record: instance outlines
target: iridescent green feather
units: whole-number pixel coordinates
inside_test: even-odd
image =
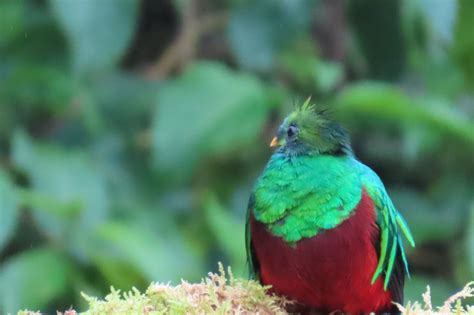
[[[301,238],[315,236],[320,230],[334,228],[349,216],[360,200],[362,191],[360,175],[353,171],[356,161],[349,157],[312,156],[289,157],[282,154],[274,154],[256,185],[254,192],[255,198],[254,215],[257,220],[266,224],[270,231],[275,235],[283,237],[287,242],[298,242]]]
[[[385,271],[384,288],[387,288],[389,282],[397,252],[400,252],[405,268],[407,274],[409,275],[408,265],[404,248],[400,236],[399,228],[405,237],[410,245],[414,247],[415,243],[412,235],[405,221],[400,213],[396,209],[388,195],[382,182],[378,176],[368,167],[359,162],[361,172],[363,185],[374,202],[378,213],[377,222],[381,231],[380,248],[380,255],[378,264],[372,278],[372,284],[376,281],[381,274]],[[386,253],[391,253],[387,258]]]

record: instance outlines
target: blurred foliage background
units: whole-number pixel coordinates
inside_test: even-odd
[[[0,314],[24,308],[50,311],[82,306],[80,291],[103,296],[111,285],[119,289],[144,288],[151,281],[199,280],[220,261],[232,266],[235,273],[245,277],[244,216],[249,193],[271,152],[268,144],[283,115],[310,95],[317,102],[333,107],[338,117],[351,133],[357,157],[378,171],[400,211],[406,216],[417,241],[417,248],[409,252],[412,274],[406,290],[407,299],[417,298],[429,283],[436,302],[474,278],[474,2],[467,0],[319,0],[159,0],[1,0],[0,5]]]

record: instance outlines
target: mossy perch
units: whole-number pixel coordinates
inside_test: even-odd
[[[282,298],[266,294],[269,287],[265,287],[254,281],[234,278],[230,268],[225,272],[223,266],[219,264],[219,274],[211,273],[199,283],[193,284],[183,281],[177,287],[166,284],[152,283],[143,294],[135,288],[128,292],[121,292],[112,288],[111,293],[103,300],[81,293],[89,305],[89,309],[81,314],[72,309],[62,313],[58,312],[58,315],[73,315],[80,314],[85,315],[142,314],[150,315],[161,314],[286,314],[285,305],[292,302]],[[474,282],[471,282],[462,290],[448,299],[441,307],[432,307],[429,286],[423,297],[423,302],[409,303],[405,306],[399,306],[403,314],[461,314],[474,315],[474,306],[462,306],[460,300],[474,296]],[[38,315],[42,313],[24,310],[17,313],[19,315]]]

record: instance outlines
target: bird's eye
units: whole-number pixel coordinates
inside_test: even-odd
[[[292,124],[288,127],[287,131],[287,135],[289,138],[293,137],[298,133],[298,129],[296,125]]]

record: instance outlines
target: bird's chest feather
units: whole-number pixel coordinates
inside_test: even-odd
[[[267,224],[260,222],[251,210],[250,224],[252,243],[260,265],[260,275],[262,283],[271,285],[276,293],[284,295],[305,305],[314,307],[320,310],[338,310],[348,313],[370,312],[391,304],[390,292],[384,291],[382,280],[377,280],[372,286],[371,278],[378,262],[378,256],[375,245],[378,240],[379,232],[375,222],[375,212],[373,202],[364,190],[361,198],[349,217],[334,228],[320,231],[315,236],[301,239],[289,244],[283,237],[274,235]]]
[[[272,234],[283,237],[287,242],[294,242],[317,235],[321,231],[336,227],[349,217],[361,198],[362,188],[360,176],[352,159],[348,157],[342,157],[322,156],[318,157],[310,156],[305,156],[289,158],[279,154],[272,156],[254,190],[255,202],[253,212],[256,220],[265,224]]]

